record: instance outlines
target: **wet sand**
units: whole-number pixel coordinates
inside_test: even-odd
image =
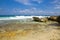
[[[56,23],[58,22],[53,22],[49,21],[49,22],[44,23],[46,22],[31,22],[23,23],[17,22],[9,23],[4,25],[0,25],[0,40],[60,40],[60,24]]]

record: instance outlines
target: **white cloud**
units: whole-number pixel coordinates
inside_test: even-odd
[[[14,0],[17,2],[21,3],[25,5],[30,5],[29,0]]]
[[[55,0],[51,3],[57,4],[60,4],[60,0]]]
[[[34,1],[40,4],[42,1],[43,0],[13,0],[19,3],[21,3],[25,5],[32,5],[34,4],[30,1]]]
[[[31,14],[37,13],[41,13],[42,11],[43,10],[39,10],[36,8],[24,9],[23,10],[19,9],[15,8],[17,9],[13,9],[13,12],[16,13],[16,12],[23,13],[33,13]]]
[[[54,9],[60,9],[60,0],[53,0],[55,1],[51,2],[54,6]]]
[[[60,9],[60,5],[57,5],[53,8],[56,9]]]
[[[60,15],[60,12],[49,11],[45,10],[41,10],[33,7],[34,8],[24,9],[14,8],[11,10],[6,9],[4,10],[0,10],[0,13],[5,13],[18,14],[24,14],[22,15],[27,14],[30,15],[28,14],[35,15],[42,15],[40,14],[45,15]]]
[[[20,14],[18,13],[25,14],[33,14],[33,15],[37,14],[38,16],[38,14],[47,15],[59,15],[60,12],[56,12],[52,11],[42,10],[35,8],[32,8],[28,9],[20,10],[22,9],[19,10],[17,9],[16,8],[14,12]]]
[[[31,1],[35,1],[39,3],[39,4],[44,0],[33,0]]]

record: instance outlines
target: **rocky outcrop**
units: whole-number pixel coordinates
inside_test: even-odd
[[[47,22],[49,20],[46,18],[41,18],[41,20],[39,21],[43,22]]]
[[[60,16],[58,16],[56,21],[60,24]]]
[[[40,22],[40,21],[39,17],[33,17],[33,21]]]
[[[52,16],[47,19],[51,21],[56,21],[58,16]]]
[[[48,18],[48,20],[53,21],[55,21],[59,23],[60,25],[60,16],[52,16]]]
[[[48,18],[47,17],[45,18],[33,17],[33,21],[40,22],[44,22],[51,21],[55,21],[59,23],[60,23],[60,16],[52,16]]]
[[[49,19],[45,18],[33,17],[33,21],[40,22],[47,22],[48,20]]]

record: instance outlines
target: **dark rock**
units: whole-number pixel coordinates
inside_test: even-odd
[[[41,20],[39,21],[43,22],[47,22],[49,20],[46,18],[41,18]]]
[[[40,22],[40,21],[39,17],[33,17],[33,21]]]
[[[51,21],[56,21],[58,16],[52,16],[47,19]]]
[[[58,16],[56,21],[60,24],[60,16]]]
[[[49,19],[45,18],[33,17],[33,21],[40,22],[47,22],[48,20]]]

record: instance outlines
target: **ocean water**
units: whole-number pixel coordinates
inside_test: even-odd
[[[50,17],[50,16],[0,16],[0,24],[4,24],[12,22],[32,22],[33,20],[33,18],[31,17],[40,17],[38,18]]]
[[[48,16],[10,16],[6,15],[8,16],[0,16],[0,20],[15,20],[22,19],[26,19],[31,18],[32,20],[32,17],[39,17],[39,18],[50,17]]]

